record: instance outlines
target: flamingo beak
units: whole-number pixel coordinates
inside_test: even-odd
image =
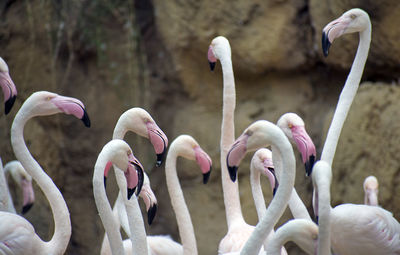
[[[157,204],[154,204],[152,207],[151,205],[147,213],[148,217],[148,224],[151,225],[155,217],[157,210]]]
[[[212,71],[214,71],[217,59],[216,58],[213,52],[212,47],[213,46],[209,46],[208,55],[208,60],[211,72]]]
[[[334,39],[340,37],[346,30],[348,26],[351,21],[352,20],[348,18],[342,16],[334,20],[325,26],[322,33],[322,50],[325,57],[327,57],[329,53],[329,49]]]
[[[156,165],[158,168],[163,162],[165,157],[166,151],[166,149],[168,145],[168,139],[164,132],[158,127],[156,123],[148,121],[146,124],[148,132],[149,139],[153,146],[157,156]]]
[[[273,175],[273,179],[274,181],[275,182],[271,183],[271,185],[273,188],[273,195],[274,197],[279,186],[279,183],[275,173],[275,171],[273,167],[269,167],[267,168],[269,172]]]
[[[22,214],[24,214],[29,211],[29,210],[33,205],[35,198],[33,189],[32,185],[32,181],[29,181],[25,179],[23,179],[22,181],[21,179],[21,184],[23,196],[23,203]]]
[[[312,169],[316,159],[316,151],[315,146],[309,135],[307,133],[304,127],[305,126],[292,126],[291,129],[293,140],[295,141],[296,145],[302,156],[302,160],[305,166],[306,174],[306,176],[310,176],[312,171]]]
[[[212,161],[208,154],[203,150],[202,150],[200,146],[196,146],[194,149],[196,162],[197,162],[200,167],[201,170],[203,175],[203,184],[207,184],[207,183],[209,179],[212,167]]]
[[[134,161],[130,161],[130,164],[127,171],[125,173],[126,179],[127,177],[128,187],[128,201],[135,192],[136,190],[136,195],[138,196],[141,192],[144,181],[144,172],[142,167],[138,161],[136,160]],[[134,166],[135,170],[133,170],[132,166]]]
[[[5,106],[5,114],[7,115],[11,110],[11,109],[13,106],[15,102],[16,98],[16,96],[14,96],[10,97],[7,101],[6,99]]]
[[[330,42],[328,37],[326,33],[324,32],[322,32],[322,48],[323,54],[326,58],[327,57],[329,53],[329,49],[331,45],[331,42]]]
[[[84,110],[84,113],[82,118],[81,119],[86,127],[90,127],[91,125],[91,123],[88,115],[86,110]]]
[[[247,151],[247,140],[249,136],[245,133],[238,137],[228,152],[226,160],[227,166],[230,176],[231,180],[235,183],[237,176],[238,167],[241,161],[244,157]]]
[[[203,174],[203,184],[207,184],[211,173],[211,168],[210,166],[210,171],[208,171],[208,172]]]
[[[112,164],[112,162],[107,162],[107,163],[104,170],[104,186],[105,190],[107,185],[106,184],[106,183],[109,171],[110,171]]]

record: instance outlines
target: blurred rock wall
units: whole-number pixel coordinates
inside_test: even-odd
[[[332,205],[348,202],[363,203],[362,181],[369,175],[374,174],[380,182],[379,200],[382,206],[398,216],[400,208],[396,202],[400,177],[400,165],[398,161],[399,92],[398,82],[400,51],[399,2],[394,0],[380,1],[301,1],[297,0],[205,1],[110,1],[104,0],[46,1],[6,1],[1,4],[0,37],[0,54],[9,64],[10,72],[18,88],[17,102],[10,115],[0,117],[1,155],[4,163],[14,158],[9,137],[12,120],[24,100],[34,91],[46,90],[78,98],[85,103],[93,126],[88,130],[74,117],[61,115],[34,118],[25,128],[25,139],[33,155],[55,182],[63,194],[70,209],[73,231],[67,254],[98,254],[104,232],[94,203],[91,184],[94,163],[102,147],[111,137],[113,128],[120,114],[131,107],[140,106],[149,111],[171,141],[180,134],[191,134],[213,159],[213,171],[208,185],[201,184],[201,176],[194,162],[178,159],[178,170],[187,203],[192,216],[200,254],[216,254],[218,243],[227,231],[220,179],[219,146],[222,99],[222,77],[219,63],[213,73],[209,71],[206,55],[211,40],[218,35],[226,36],[231,44],[237,94],[235,125],[237,136],[254,120],[265,119],[274,122],[284,113],[291,111],[302,116],[320,154],[333,111],[352,62],[358,42],[358,35],[346,35],[334,42],[328,58],[323,58],[320,45],[321,31],[324,26],[350,8],[361,7],[370,14],[373,32],[370,53],[360,88],[342,132],[333,166]],[[128,133],[127,139],[148,172],[159,203],[159,210],[152,226],[147,228],[149,234],[170,234],[175,240],[179,240],[175,219],[167,193],[163,168],[154,168],[155,156],[148,141]],[[43,239],[48,240],[53,230],[52,215],[45,198],[35,185],[38,201],[26,216]],[[252,154],[242,163],[239,177],[242,208],[247,221],[253,225],[257,222],[249,185],[248,168]],[[295,187],[311,212],[311,180],[304,177],[304,169],[296,152],[298,169]],[[116,197],[116,188],[111,180],[107,188],[110,200]],[[288,244],[289,254],[303,254],[292,244]],[[271,197],[269,185],[263,180],[267,202]],[[291,217],[288,209],[280,224]]]

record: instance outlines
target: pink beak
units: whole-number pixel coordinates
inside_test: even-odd
[[[349,18],[339,17],[339,18],[327,24],[323,30],[322,35],[322,45],[323,53],[325,57],[328,56],[330,46],[334,39],[338,38],[339,37],[344,33],[350,22]]]
[[[22,191],[23,195],[23,203],[22,214],[24,214],[29,211],[29,210],[33,205],[35,198],[33,189],[32,184],[32,182],[24,179],[21,182]]]
[[[244,133],[239,137],[236,140],[229,151],[228,150],[227,159],[227,165],[231,180],[234,182],[236,181],[238,167],[241,161],[244,157],[247,151],[247,145],[248,135]]]
[[[143,185],[144,179],[143,167],[139,161],[135,158],[133,154],[128,155],[130,164],[128,165],[128,169],[126,170],[125,175],[127,181],[128,195],[128,199],[130,199],[137,187],[137,191],[136,195],[139,195],[141,191]]]
[[[153,122],[148,122],[146,124],[150,141],[152,144],[157,155],[157,160],[156,165],[157,167],[161,166],[162,162],[163,162],[168,144],[168,139],[164,132]]]
[[[5,105],[5,114],[9,113],[15,101],[17,93],[16,87],[9,74],[9,72],[0,72],[0,85],[2,89],[4,97]]]
[[[216,58],[213,52],[212,47],[213,46],[209,46],[208,55],[208,59],[210,67],[210,70],[213,71],[215,67],[217,59]]]
[[[73,115],[79,119],[81,119],[84,123],[86,127],[90,127],[90,120],[83,104],[80,100],[71,97],[59,96],[58,94],[58,96],[50,100],[60,109],[60,110],[66,114],[70,114]]]
[[[203,151],[199,146],[198,146],[194,148],[195,152],[195,156],[197,163],[198,163],[203,174],[203,183],[205,184],[208,182],[211,171],[212,161],[208,154]]]
[[[306,172],[307,177],[311,174],[312,168],[315,162],[316,158],[316,151],[315,146],[303,126],[293,126],[291,129],[293,138],[302,156],[303,163],[305,164]]]

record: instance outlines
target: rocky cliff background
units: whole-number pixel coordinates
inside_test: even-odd
[[[148,110],[171,141],[180,134],[191,134],[213,159],[213,170],[209,184],[202,186],[200,173],[194,163],[178,159],[179,174],[195,228],[200,254],[216,254],[218,242],[227,233],[220,177],[219,146],[222,99],[222,77],[219,63],[213,73],[209,71],[206,55],[210,42],[215,36],[222,35],[228,38],[231,44],[237,94],[235,129],[238,136],[253,120],[264,119],[275,122],[284,113],[291,111],[302,116],[320,154],[331,118],[358,44],[358,35],[346,35],[335,41],[327,59],[322,56],[320,42],[322,28],[329,22],[350,8],[359,7],[369,12],[372,23],[372,43],[362,82],[342,132],[333,166],[332,205],[349,202],[363,203],[362,181],[369,175],[374,174],[380,181],[379,202],[399,219],[400,169],[399,156],[400,118],[400,92],[398,84],[400,70],[400,3],[396,0],[375,1],[363,0],[283,0],[215,1],[141,0],[134,1],[84,0],[59,1],[49,0],[22,1],[7,0],[0,2],[0,54],[6,61],[18,90],[18,97],[11,114],[0,117],[0,155],[4,163],[14,159],[10,143],[10,129],[13,118],[24,100],[35,91],[46,90],[78,98],[85,103],[93,125],[89,130],[73,117],[62,115],[36,118],[30,121],[25,129],[25,139],[32,154],[51,177],[62,192],[70,210],[73,231],[67,254],[98,254],[104,231],[94,203],[91,182],[95,161],[102,147],[111,137],[114,126],[121,113],[129,108],[139,106]],[[164,168],[154,168],[155,157],[151,145],[144,139],[129,133],[127,139],[150,176],[152,185],[159,202],[159,210],[152,226],[147,228],[149,234],[168,234],[179,241],[175,219],[166,190]],[[36,185],[37,202],[26,216],[44,240],[48,240],[53,231],[52,215],[47,202]],[[240,195],[245,219],[252,224],[257,224],[256,215],[252,200],[247,169],[252,155],[248,155],[242,164],[240,174]],[[295,155],[299,164],[295,187],[311,212],[311,180],[305,177],[299,155]],[[114,201],[117,187],[109,180],[108,191],[109,199]],[[303,254],[294,244],[288,244],[289,254]],[[268,201],[271,197],[269,186],[265,180],[265,194]],[[288,209],[280,224],[291,217]]]

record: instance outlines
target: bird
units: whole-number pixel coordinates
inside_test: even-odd
[[[303,219],[292,219],[287,222],[277,229],[275,233],[271,237],[268,245],[266,250],[266,254],[271,255],[281,255],[281,249],[286,242],[291,241],[295,242],[298,246],[308,254],[312,255],[316,254],[318,234],[318,226],[313,222],[309,220]]]
[[[4,172],[2,168],[2,163],[0,159],[0,178],[5,178],[5,175],[10,175],[15,182],[22,191],[23,200],[22,205],[22,209],[21,213],[24,214],[29,211],[33,204],[35,199],[34,193],[32,185],[32,178],[25,170],[20,162],[16,160],[11,161],[7,163],[4,167]],[[5,192],[1,192],[0,195],[2,196],[1,201],[7,200],[7,202],[2,204],[7,206],[5,208],[1,207],[0,210],[9,212],[16,213],[11,195],[8,189],[8,186],[6,180],[0,182],[5,184],[4,188]]]
[[[150,140],[157,155],[157,159],[156,166],[160,166],[164,158],[168,144],[168,139],[164,132],[159,127],[149,113],[145,110],[139,107],[134,107],[124,112],[118,120],[113,133],[113,139],[124,139],[125,135],[129,130]],[[129,235],[133,243],[134,249],[138,253],[140,249],[145,254],[149,253],[146,241],[146,234],[139,205],[135,197],[127,201],[125,197],[119,194],[117,200],[118,202],[118,199],[124,203],[130,203],[131,211],[130,209],[131,216],[136,219],[135,226],[132,230],[129,230],[129,224],[122,224],[123,228]],[[155,215],[157,207],[152,207],[148,212],[148,220],[151,224]],[[122,171],[114,171],[116,176],[117,182],[123,182],[125,179],[124,175]],[[121,219],[117,219],[117,224],[124,223],[129,223],[129,221],[125,221]],[[120,217],[128,211],[124,210],[124,212],[116,212],[115,214]],[[102,247],[104,247],[105,238],[104,237]],[[113,211],[117,210],[116,207]],[[170,238],[166,241],[169,242]]]
[[[121,255],[125,253],[122,240],[119,229],[119,226],[114,222],[116,221],[112,214],[112,210],[107,198],[104,182],[108,172],[112,165],[116,166],[115,171],[123,171],[126,179],[126,183],[117,183],[123,195],[126,195],[128,199],[135,195],[133,191],[143,180],[139,179],[144,176],[137,173],[143,172],[143,168],[140,162],[137,160],[128,144],[124,141],[120,139],[113,139],[103,146],[103,148],[99,154],[94,167],[93,182],[93,192],[97,209],[106,232],[110,245],[112,253]]]
[[[378,181],[376,177],[371,175],[366,178],[365,179],[363,184],[364,194],[365,194],[364,199],[364,204],[368,205],[377,206],[378,206],[378,199],[379,185]]]
[[[236,102],[236,97],[234,77],[231,56],[231,48],[228,40],[222,36],[218,36],[212,40],[208,50],[208,60],[212,71],[214,69],[218,58],[221,63],[223,75],[223,103],[220,148],[221,176],[225,210],[228,229],[226,234],[221,240],[218,247],[218,254],[239,251],[250,236],[255,227],[246,223],[242,215],[238,186],[238,182],[231,182],[226,167],[226,157],[229,147],[234,141],[234,113]]]
[[[258,218],[260,221],[266,212],[266,206],[265,201],[260,182],[260,178],[261,174],[267,177],[269,181],[272,191],[272,193],[274,196],[279,185],[279,183],[276,176],[272,159],[272,153],[269,149],[265,148],[259,148],[254,154],[251,160],[250,167],[250,180],[252,193],[257,213]],[[265,250],[270,240],[269,238],[273,235],[274,231],[273,228],[264,243],[264,250]],[[287,253],[284,247],[282,247],[281,255],[286,255]]]
[[[305,166],[306,172],[306,176],[309,176],[311,173],[313,165],[316,159],[316,149],[314,144],[312,140],[306,131],[304,122],[299,115],[290,112],[282,115],[277,122],[278,127],[280,127],[288,138],[291,141],[295,143],[302,156],[302,160]],[[311,220],[311,218],[306,207],[299,196],[295,188],[293,188],[292,194],[289,203],[289,207],[291,212],[296,219],[304,219]],[[272,152],[276,163],[275,167],[277,176],[279,180],[281,174],[282,164],[282,160],[279,153],[275,153],[275,147],[272,147]]]
[[[17,255],[18,254],[64,254],[68,244],[71,234],[71,227],[69,214],[67,206],[60,192],[52,180],[42,169],[38,163],[32,156],[26,146],[23,135],[25,123],[34,116],[53,115],[51,114],[62,113],[71,114],[80,119],[84,122],[85,126],[90,127],[90,120],[81,101],[71,97],[67,97],[45,91],[32,93],[25,101],[15,116],[11,129],[11,143],[16,157],[38,185],[41,189],[48,200],[54,217],[54,233],[50,241],[46,242],[41,240],[30,223],[25,219],[18,215],[6,212],[0,212],[0,222],[4,223],[0,226],[0,253]]]
[[[3,58],[0,57],[0,86],[2,89],[4,97],[5,105],[5,113],[6,115],[10,112],[12,107],[14,104],[16,99],[17,91],[16,87],[9,73],[9,69],[7,64],[6,63]]]
[[[291,196],[295,178],[295,160],[292,147],[288,139],[283,132],[277,125],[265,120],[258,120],[245,129],[241,135],[235,141],[228,152],[226,160],[227,167],[231,177],[236,177],[239,164],[247,152],[271,145],[276,147],[283,160],[282,163],[282,173],[279,187],[276,192],[263,217],[256,226],[250,237],[241,250],[239,254],[246,255],[254,255],[259,253],[262,245],[267,236],[271,231],[283,213]]]
[[[331,167],[328,162],[320,160],[315,165],[313,171],[313,183],[317,193],[315,202],[316,204],[314,210],[317,210],[319,218],[319,235],[318,254],[330,254],[331,247],[334,253],[345,255],[352,254],[356,255],[361,254],[368,254],[372,255],[385,254],[393,255],[400,254],[400,223],[393,217],[392,213],[378,206],[373,206],[361,204],[340,204],[333,208],[330,206],[330,193],[329,193],[331,181]]]
[[[202,149],[194,138],[188,135],[179,135],[171,144],[167,154],[165,166],[167,186],[172,205],[176,218],[183,249],[183,253],[178,252],[174,254],[196,255],[198,254],[196,240],[194,230],[189,211],[186,204],[177,174],[176,163],[178,157],[182,157],[197,162],[203,175],[203,183],[206,184],[209,179],[211,171],[212,161],[206,152]]]
[[[347,11],[338,18],[328,24],[323,28],[322,37],[322,47],[324,56],[328,56],[330,46],[335,39],[345,34],[354,33],[359,32],[359,43],[356,55],[352,65],[351,69],[341,93],[339,99],[331,124],[328,131],[321,155],[321,159],[332,165],[333,160],[340,135],[343,125],[354,98],[358,89],[361,78],[368,55],[371,39],[371,23],[368,13],[359,8],[355,8]]]

